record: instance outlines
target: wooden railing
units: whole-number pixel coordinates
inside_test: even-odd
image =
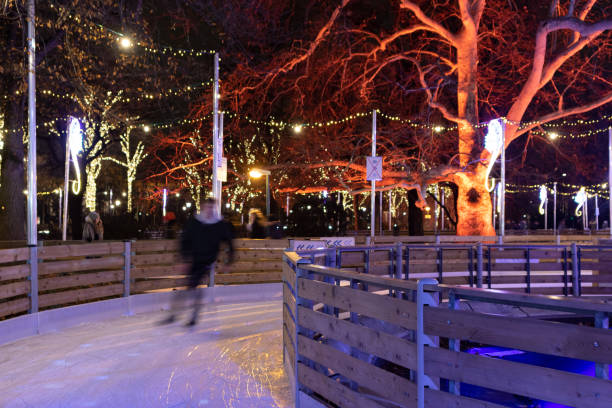
[[[177,242],[173,240],[110,242],[46,246],[31,248],[13,248],[0,250],[0,319],[39,310],[158,290],[165,290],[185,286],[186,266],[179,257]],[[282,253],[288,246],[288,240],[235,240],[235,262],[228,273],[214,275],[214,281],[205,283],[218,285],[281,282]]]
[[[382,245],[345,247],[324,251],[327,256],[327,265],[356,272],[394,277],[414,281],[427,278],[435,278],[441,283],[474,287],[481,287],[531,293],[566,295],[612,295],[612,245],[533,245],[461,244],[440,244],[420,245],[395,243],[395,245]],[[302,256],[308,256],[318,251],[301,251]]]
[[[609,365],[612,361],[612,333],[607,328],[612,306],[604,302],[589,302],[573,298],[559,298],[439,285],[370,275],[310,264],[310,260],[293,253],[286,253],[283,268],[283,341],[286,366],[294,379],[297,407],[305,395],[316,400],[323,406],[356,407],[503,407],[501,403],[462,392],[462,383],[488,390],[482,394],[520,396],[524,400],[540,400],[577,407],[612,407],[612,384],[608,379]],[[503,347],[515,353],[535,353],[594,362],[594,375],[585,375],[503,358],[495,358],[466,352],[466,345],[475,344]],[[594,326],[507,317],[459,310],[461,299],[531,308],[565,313],[564,317],[592,318]]]

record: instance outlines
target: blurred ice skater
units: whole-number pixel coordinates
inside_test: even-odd
[[[220,268],[220,272],[226,272],[233,259],[234,248],[232,242],[233,237],[231,225],[220,217],[217,212],[215,199],[207,199],[202,202],[201,211],[188,221],[183,231],[180,241],[180,249],[183,259],[190,264],[189,269],[187,297],[193,298],[193,314],[187,325],[192,326],[196,324],[201,304],[201,292],[196,289],[206,277],[210,277],[211,268],[217,259],[222,241],[228,243],[228,254],[227,263]],[[182,294],[178,291],[173,298],[170,314],[161,324],[172,323],[175,319],[178,304],[181,300]]]

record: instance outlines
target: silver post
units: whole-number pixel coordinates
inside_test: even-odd
[[[391,190],[389,190],[389,194],[388,198],[389,202],[388,209],[389,207],[388,218],[388,230],[391,231],[392,231],[392,207],[393,191]]]
[[[609,128],[609,147],[608,145],[609,153],[609,179],[608,183],[609,205],[609,220],[608,224],[609,228],[609,234],[612,239],[612,125]]]
[[[64,202],[63,215],[62,236],[62,240],[66,242],[67,230],[67,221],[68,199],[68,195],[69,173],[70,151],[68,136],[68,132],[66,137],[65,162],[65,166],[64,189]]]
[[[557,234],[557,182],[554,182],[553,185],[553,224],[554,234]]]
[[[269,174],[265,174],[266,188],[266,217],[270,217],[270,198],[269,179]]]
[[[290,212],[290,198],[289,194],[287,194],[286,201],[286,215],[288,219]]]
[[[27,9],[27,18],[28,34],[27,38],[28,68],[28,132],[29,136],[28,153],[28,194],[27,205],[28,215],[27,220],[28,228],[28,237],[27,241],[28,245],[37,245],[37,191],[36,182],[37,178],[36,165],[36,95],[35,58],[35,0],[28,0]]]
[[[434,212],[433,216],[434,222],[434,235],[437,235],[438,231],[438,204],[436,195],[434,192],[434,208],[433,212]],[[438,190],[438,188],[436,184],[436,193]]]
[[[63,196],[63,191],[61,187],[57,189],[59,194],[58,193],[59,198],[58,207],[58,227],[61,231],[62,227],[62,218],[63,210],[62,212]]]
[[[444,208],[445,202],[445,195],[444,188],[440,188],[440,199],[442,208],[441,209],[440,231],[443,232],[445,229],[445,212],[443,206]]]
[[[123,297],[130,297],[131,288],[130,290],[131,282],[131,241],[127,239],[124,243],[124,290]]]
[[[548,222],[548,197],[545,201],[544,206],[544,229],[547,230]]]
[[[477,286],[478,288],[482,288],[483,281],[482,277],[483,267],[483,251],[482,244],[480,241],[477,246]]]
[[[576,242],[571,244],[572,268],[572,284],[573,296],[580,296],[579,277],[578,252]]]
[[[599,229],[599,215],[598,198],[598,194],[595,194],[595,230],[598,231]]]
[[[219,123],[217,145],[217,184],[217,192],[218,196],[217,203],[218,214],[221,214],[222,196],[222,186],[223,182],[222,178],[218,174],[218,169],[222,167],[223,149],[223,137],[224,117],[224,113],[220,111],[219,116]]]
[[[502,120],[502,140],[501,163],[501,189],[500,193],[501,197],[500,206],[500,225],[499,230],[502,237],[505,235],[505,182],[505,144],[506,122]]]
[[[492,178],[493,182],[493,184],[495,187],[493,190],[492,216],[492,220],[494,229],[496,229],[496,223],[497,203],[497,186],[494,178]]]
[[[583,230],[589,230],[589,224],[588,219],[589,221],[588,208],[588,195],[587,193],[587,198],[584,203],[583,218]]]
[[[220,206],[220,199],[218,191],[218,150],[218,140],[219,124],[218,105],[219,83],[219,57],[218,53],[215,53],[214,58],[214,75],[213,98],[213,163],[212,165],[213,169],[212,192],[213,197]]]
[[[383,233],[383,191],[381,190],[379,194],[379,228],[380,234],[382,237]]]
[[[376,181],[372,179],[371,184],[371,219],[370,228],[371,232],[370,234],[373,238],[375,235],[375,201]],[[372,157],[376,156],[376,110],[373,110],[372,117]]]

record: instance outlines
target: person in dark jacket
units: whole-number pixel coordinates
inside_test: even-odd
[[[234,249],[232,243],[233,239],[231,225],[218,216],[215,199],[205,199],[202,204],[201,211],[187,222],[180,239],[180,251],[184,261],[189,263],[188,284],[188,292],[193,298],[193,315],[187,326],[192,326],[196,324],[201,304],[201,292],[196,289],[206,277],[210,278],[211,269],[216,261],[219,253],[221,242],[227,242],[229,251],[227,263],[219,269],[224,273],[233,260]],[[179,299],[175,296],[170,316],[161,323],[172,323],[175,319],[175,305]]]
[[[82,239],[85,241],[90,242],[99,240],[103,240],[104,229],[102,221],[98,213],[94,211],[86,216],[82,235]]]
[[[247,234],[248,238],[257,239],[265,239],[267,236],[268,222],[266,218],[259,209],[253,209],[255,208],[249,210],[249,221],[246,227],[247,229]]]

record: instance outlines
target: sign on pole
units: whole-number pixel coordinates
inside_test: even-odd
[[[382,180],[382,156],[368,156],[367,159],[367,181],[375,181]]]
[[[219,169],[218,173],[219,181],[222,182],[227,182],[227,158],[222,156],[221,161],[221,166]]]

